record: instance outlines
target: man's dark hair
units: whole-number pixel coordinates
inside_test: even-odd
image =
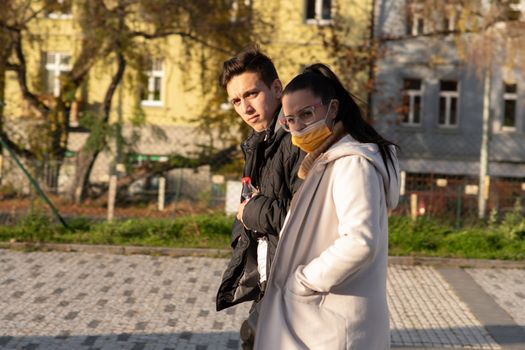
[[[257,46],[251,46],[223,63],[223,70],[219,80],[222,87],[225,89],[230,80],[236,76],[248,72],[252,72],[257,73],[266,86],[270,87],[274,80],[279,78],[274,65],[270,58],[264,54],[260,52]]]

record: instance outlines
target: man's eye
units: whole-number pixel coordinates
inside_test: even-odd
[[[236,99],[237,100],[232,100],[231,103],[233,106],[238,106],[240,104],[240,100]]]
[[[249,97],[253,97],[252,98],[257,96],[258,94],[258,92],[256,91],[249,93]]]
[[[295,122],[295,118],[293,117],[286,117],[285,119],[287,124],[294,124]]]

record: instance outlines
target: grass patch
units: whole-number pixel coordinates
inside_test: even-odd
[[[395,216],[390,218],[389,255],[405,256],[409,255],[418,256],[452,257],[459,258],[495,259],[516,260],[525,260],[525,235],[514,229],[520,225],[511,227],[503,220],[501,224],[496,224],[468,227],[457,230],[437,220],[423,217],[413,220],[407,217]],[[525,224],[525,219],[522,215],[521,219]]]
[[[15,226],[0,226],[0,241],[59,243],[105,244],[114,245],[129,245],[163,247],[192,248],[229,248],[233,218],[218,214],[187,216],[174,219],[145,218],[143,219],[117,220],[110,223],[80,218],[67,220],[71,230],[67,230],[60,225],[52,221],[48,216],[34,213],[23,218]]]
[[[68,223],[73,230],[68,231],[45,214],[33,213],[19,220],[15,226],[0,226],[0,241],[11,241],[37,243],[66,243],[128,245],[161,247],[229,249],[231,228],[234,218],[223,214],[193,215],[183,216],[173,219],[147,218],[115,221],[110,223],[103,221],[95,221],[84,218],[69,219]],[[508,214],[500,220],[492,219],[486,224],[455,229],[448,223],[422,216],[415,221],[403,216],[390,216],[389,255],[408,256],[426,256],[489,259],[525,260],[525,218],[518,209]]]

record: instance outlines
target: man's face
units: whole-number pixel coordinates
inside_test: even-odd
[[[230,103],[234,106],[235,110],[249,126],[258,132],[264,131],[269,126],[276,111],[279,106],[282,92],[282,87],[281,83],[277,78],[269,88],[260,78],[258,73],[250,72],[246,72],[233,77],[228,83],[226,87],[227,92]]]

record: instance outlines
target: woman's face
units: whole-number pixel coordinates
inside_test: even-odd
[[[299,131],[303,129],[307,126],[316,122],[322,119],[326,119],[326,122],[330,129],[333,124],[332,120],[337,116],[338,100],[332,100],[330,104],[322,104],[321,98],[314,95],[312,91],[308,89],[303,89],[284,95],[282,101],[284,116],[284,120],[287,124],[287,128],[291,131]]]

